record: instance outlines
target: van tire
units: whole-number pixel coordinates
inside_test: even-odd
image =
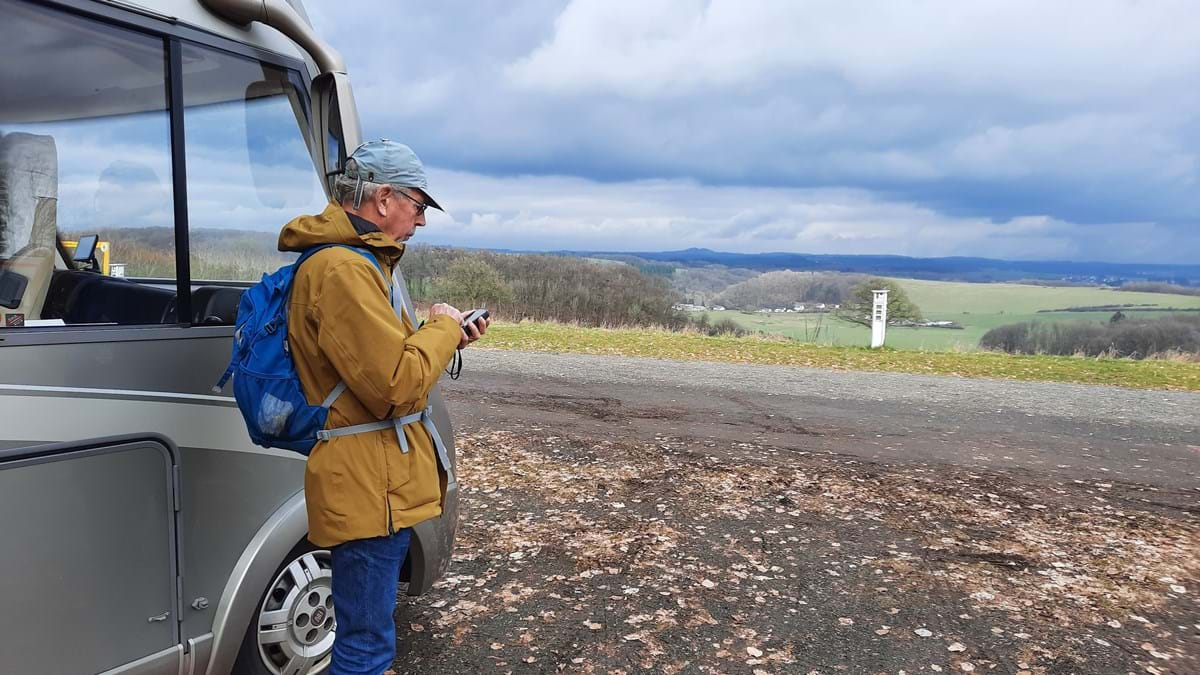
[[[232,675],[316,675],[327,672],[336,625],[332,609],[330,551],[312,545],[305,540],[295,546],[272,576],[272,580],[259,598],[232,671]],[[260,649],[260,629],[270,635]]]

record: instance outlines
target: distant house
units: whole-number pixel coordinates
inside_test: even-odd
[[[724,311],[727,309],[723,306],[719,305],[715,305],[711,308],[713,312],[714,311]]]

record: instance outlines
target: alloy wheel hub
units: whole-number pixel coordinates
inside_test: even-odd
[[[257,626],[259,652],[264,664],[273,675],[311,675],[325,671],[328,667],[336,629],[331,583],[332,577],[330,555],[328,551],[313,551],[305,554],[292,561],[275,579],[260,609]]]

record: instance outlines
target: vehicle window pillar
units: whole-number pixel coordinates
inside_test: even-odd
[[[174,219],[177,307],[176,317],[178,323],[186,325],[191,323],[192,312],[189,243],[189,226],[187,188],[186,149],[183,94],[182,53],[180,41],[176,38],[168,38],[168,73],[171,153],[174,203]]]

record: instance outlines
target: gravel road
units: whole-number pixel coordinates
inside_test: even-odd
[[[887,461],[918,461],[993,468],[1016,468],[1085,478],[1106,477],[1200,494],[1200,394],[1086,385],[990,380],[904,374],[830,371],[802,368],[490,350],[468,350],[462,379],[444,386],[453,403],[456,424],[470,430],[512,419],[539,420],[567,427],[618,430],[646,439],[663,432],[692,437],[754,440]]]
[[[954,407],[966,411],[989,411],[998,409],[1084,421],[1174,426],[1187,433],[1200,432],[1200,393],[1158,391],[1107,386],[977,379],[926,375],[824,370],[798,367],[748,365],[711,362],[544,353],[479,349],[467,352],[470,366],[464,382],[470,382],[472,373],[513,375],[533,379],[554,378],[593,385],[620,384],[682,387],[804,397],[815,395],[825,399]]]

